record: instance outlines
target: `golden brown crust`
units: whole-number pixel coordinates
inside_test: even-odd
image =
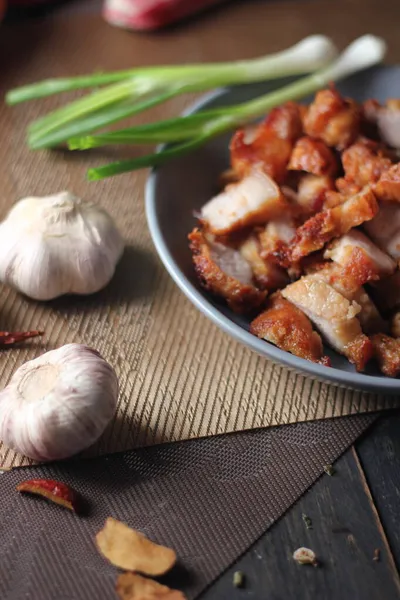
[[[392,166],[392,161],[387,151],[379,144],[371,140],[363,139],[355,143],[343,152],[342,157],[342,162],[346,180],[361,187],[371,184],[376,183],[384,172]]]
[[[348,253],[346,260],[343,264],[339,264],[325,261],[321,262],[310,262],[305,267],[305,272],[308,274],[319,272],[323,272],[324,280],[346,297],[350,297],[364,285],[369,282],[379,280],[379,275],[376,265],[373,261],[363,249],[358,247],[353,247]]]
[[[361,119],[361,110],[357,103],[352,100],[342,98],[334,88],[322,90],[317,93],[313,102],[309,107],[304,119],[304,129],[307,135],[322,139],[328,146],[335,147],[340,150],[346,147],[359,135]]]
[[[302,311],[297,308],[291,303],[283,298],[280,293],[276,293],[270,299],[267,310],[261,313],[257,318],[253,320],[250,326],[250,331],[255,335],[272,343],[281,349],[300,357],[315,362],[319,362],[324,361],[323,364],[327,364],[327,357],[323,357],[323,348],[320,336],[313,330],[311,322]]]
[[[360,372],[364,371],[368,362],[373,358],[374,354],[374,350],[373,345],[369,338],[365,334],[361,334],[346,346],[346,355],[349,360],[355,365],[356,369]]]
[[[305,174],[299,179],[298,188],[297,201],[303,210],[305,214],[309,213],[313,214],[320,211],[325,204],[328,194],[333,193],[335,188],[333,179],[328,176],[317,176],[310,174]]]
[[[334,208],[326,210],[317,214],[306,221],[297,231],[296,236],[290,247],[291,262],[297,262],[303,257],[315,251],[319,250],[328,242],[334,238],[347,233],[351,228],[359,226],[364,222],[373,218],[379,209],[375,196],[369,188],[366,188],[360,193]]]
[[[287,166],[292,150],[292,142],[287,140],[278,138],[275,134],[268,129],[263,130],[263,125],[260,125],[255,139],[250,143],[246,143],[246,132],[242,129],[237,130],[233,136],[230,143],[231,165],[240,179],[245,176],[255,167],[260,167],[263,171],[277,182],[281,183],[285,178]]]
[[[240,245],[239,250],[242,255],[250,265],[252,270],[254,279],[258,287],[262,290],[274,291],[279,288],[284,287],[289,281],[286,271],[270,260],[263,258],[261,254],[261,245],[257,235],[251,235]]]
[[[335,264],[339,279],[346,285],[348,290],[356,290],[368,282],[379,280],[379,272],[375,263],[371,258],[366,251],[359,247],[354,247],[349,251],[347,261],[340,267]]]
[[[381,333],[379,333],[372,336],[371,339],[374,351],[374,355],[382,372],[387,376],[392,377],[397,377],[400,373],[400,340]]]
[[[253,333],[296,355],[324,363],[319,336],[311,328],[316,328],[331,347],[348,358],[362,371],[372,356],[373,344],[367,336],[379,332],[383,337],[375,339],[383,372],[392,376],[400,371],[400,354],[396,340],[385,335],[389,330],[400,337],[400,300],[400,219],[396,202],[400,202],[400,160],[394,149],[400,147],[400,99],[389,100],[384,106],[372,99],[361,105],[344,97],[333,86],[317,93],[309,108],[290,102],[271,110],[263,122],[237,131],[231,139],[231,168],[224,176],[224,183],[237,182],[202,208],[202,231],[195,230],[189,237],[196,271],[205,288],[224,298],[236,312],[261,310],[267,292],[275,292],[266,309],[251,323]],[[253,179],[255,173],[271,182],[269,186]],[[336,320],[331,318],[331,312],[339,311]]]
[[[303,135],[303,117],[306,111],[306,107],[290,101],[282,105],[274,108],[271,110],[264,121],[264,124],[280,138],[293,142],[294,142]]]
[[[294,141],[302,134],[302,126],[301,111],[298,105],[291,101],[281,106],[274,108],[263,122],[256,127],[249,141],[245,129],[239,129],[233,136],[230,143],[231,165],[240,178],[249,173],[254,166],[261,166],[265,173],[279,183],[283,182],[286,176],[287,166],[291,154]]]
[[[288,166],[288,170],[303,171],[316,175],[329,175],[333,176],[337,171],[338,167],[336,159],[332,151],[323,141],[309,137],[301,137],[296,143],[293,149]]]
[[[382,173],[374,189],[375,193],[379,201],[393,201],[400,202],[400,163],[397,163]]]
[[[193,256],[193,261],[196,273],[203,287],[216,295],[224,298],[231,309],[238,313],[250,312],[254,309],[260,307],[264,301],[266,296],[266,292],[258,290],[255,286],[243,283],[231,276],[226,274],[217,264],[213,259],[211,253],[210,246],[204,235],[199,229],[195,228],[189,235],[190,246]]]

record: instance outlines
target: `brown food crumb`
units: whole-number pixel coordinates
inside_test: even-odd
[[[301,565],[305,565],[309,564],[314,566],[314,567],[318,566],[318,563],[316,555],[313,550],[303,547],[299,547],[293,554],[293,559]]]
[[[233,576],[233,584],[235,587],[240,588],[244,587],[245,582],[245,578],[244,573],[240,571],[236,571]]]
[[[336,471],[335,470],[331,464],[326,464],[328,465],[324,465],[323,468],[326,474],[330,476],[332,476],[334,475]]]

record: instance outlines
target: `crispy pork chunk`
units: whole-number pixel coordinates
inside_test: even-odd
[[[240,253],[250,266],[252,270],[254,280],[260,289],[265,290],[272,291],[285,286],[289,281],[287,274],[282,268],[270,260],[264,259],[261,255],[261,244],[255,233],[246,239],[239,247]]]
[[[378,182],[382,174],[392,166],[392,161],[388,151],[380,144],[371,140],[365,139],[361,139],[345,150],[342,155],[342,162],[345,174],[345,180],[353,183],[361,187]]]
[[[377,213],[379,208],[374,195],[370,188],[366,187],[358,194],[350,198],[343,203],[331,209],[326,210],[317,214],[306,221],[302,226],[298,228],[296,235],[291,245],[291,260],[296,263],[303,257],[315,251],[319,250],[329,241],[346,233],[352,228],[372,219]]]
[[[256,288],[253,284],[253,273],[249,264],[238,251],[215,242],[210,242],[199,229],[194,229],[189,236],[191,250],[193,254],[193,261],[196,273],[200,281],[205,288],[214,294],[223,297],[234,311],[239,313],[250,312],[261,305],[265,299],[266,293]]]
[[[203,286],[224,299],[233,310],[252,314],[251,332],[294,354],[325,364],[321,341],[313,326],[331,346],[363,370],[374,351],[384,373],[391,376],[400,375],[400,99],[390,99],[384,105],[372,99],[361,104],[341,96],[334,86],[316,93],[313,103],[306,107],[290,102],[271,110],[263,122],[241,128],[233,135],[230,145],[231,164],[220,180],[222,192],[206,203],[199,214],[200,228],[193,231],[189,237],[196,272]]]
[[[305,213],[312,213],[319,212],[323,207],[326,197],[327,192],[334,190],[334,183],[332,178],[325,175],[319,176],[308,173],[302,176],[298,184],[297,197],[297,201]]]
[[[274,344],[281,349],[300,357],[315,362],[321,362],[329,365],[327,357],[323,357],[323,346],[320,336],[313,329],[310,321],[305,314],[290,302],[282,297],[281,293],[276,293],[270,298],[267,309],[264,311],[253,320],[250,326],[250,331],[256,336]]]
[[[304,129],[306,134],[312,137],[321,139],[329,146],[342,150],[354,141],[359,134],[361,118],[361,110],[357,103],[352,100],[342,98],[336,90],[331,88],[323,90],[317,93],[314,100],[309,107],[304,119]]]
[[[332,151],[323,141],[306,136],[301,138],[295,143],[288,166],[288,170],[299,171],[303,171],[315,175],[329,175],[333,176],[338,170],[337,162],[335,156]]]
[[[329,262],[309,266],[306,270],[307,274],[313,274],[324,281],[351,302],[355,302],[360,306],[360,311],[357,315],[364,333],[369,334],[387,330],[387,324],[381,316],[377,308],[371,299],[363,286],[367,282],[373,280],[376,276],[376,272],[374,267],[370,270],[371,264],[366,269],[364,264],[357,264],[358,260],[354,261],[355,257],[353,253],[357,255],[360,251],[357,247],[349,256],[349,262],[340,265],[335,263]]]
[[[360,311],[360,307],[355,303],[350,301],[315,274],[304,276],[282,290],[282,295],[306,314],[332,347],[340,353],[345,355],[356,366],[357,370],[362,371],[372,355],[372,346],[370,341],[363,333],[357,315]]]
[[[382,173],[375,187],[374,188],[375,194],[380,201],[391,201],[400,202],[400,163],[397,163]]]
[[[281,253],[283,252],[285,259],[288,245],[293,239],[296,233],[296,229],[295,220],[289,215],[284,215],[277,219],[270,221],[259,234],[259,236],[261,247],[261,255],[266,259],[273,258],[278,264]]]
[[[280,106],[273,108],[264,120],[264,124],[268,129],[276,134],[278,138],[294,142],[303,135],[303,118],[307,108],[303,105],[296,104],[295,102],[289,101]]]
[[[370,338],[374,349],[374,354],[381,370],[386,376],[393,377],[397,377],[400,372],[400,339],[395,339],[382,333],[377,333]]]
[[[396,203],[382,203],[378,212],[374,218],[368,222],[364,223],[364,228],[369,236],[383,251],[388,253],[397,263],[400,259],[400,206]]]
[[[390,256],[384,252],[377,246],[364,234],[360,230],[352,229],[345,235],[331,243],[324,253],[324,257],[332,260],[337,263],[346,267],[350,267],[353,272],[367,269],[371,271],[375,270],[378,277],[387,277],[392,274],[396,268],[396,264]],[[369,281],[372,277],[367,277],[363,283]],[[357,253],[357,249],[363,251]]]
[[[275,182],[267,175],[260,170],[254,170],[239,182],[227,186],[225,190],[204,205],[201,211],[201,218],[211,232],[217,235],[223,235],[251,225],[262,224],[268,220],[288,210],[289,205]]]
[[[244,129],[240,129],[233,135],[230,146],[231,160],[231,166],[240,178],[245,176],[256,166],[261,167],[265,173],[281,184],[286,176],[287,166],[295,140],[302,135],[302,114],[303,108],[293,102],[289,102],[272,110],[266,118],[265,121],[252,130],[251,134]]]
[[[337,190],[341,193],[343,197],[348,198],[355,195],[362,190],[362,186],[358,185],[354,182],[342,177],[337,178],[335,182]]]

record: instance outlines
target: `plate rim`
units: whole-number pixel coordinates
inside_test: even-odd
[[[227,317],[206,298],[200,293],[181,270],[175,261],[166,243],[156,215],[156,187],[158,175],[161,167],[151,169],[145,185],[145,210],[147,222],[151,237],[159,257],[170,276],[178,287],[197,309],[227,334],[262,356],[278,364],[298,372],[303,376],[311,377],[330,384],[347,388],[375,393],[400,394],[400,380],[379,375],[377,376],[341,370],[334,367],[329,367],[298,357],[278,348],[269,342],[259,339]],[[226,86],[203,95],[189,106],[182,114],[187,115],[193,114],[213,100],[230,90]],[[165,148],[168,144],[161,144],[156,147],[157,152]]]

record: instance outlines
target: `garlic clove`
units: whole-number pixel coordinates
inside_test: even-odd
[[[67,192],[62,192],[51,196],[26,198],[20,201],[14,206],[0,225],[0,279],[35,300],[49,300],[65,294],[91,294],[97,292],[108,284],[114,274],[116,266],[123,252],[124,243],[112,219],[105,210],[93,203],[84,201]]]
[[[81,344],[68,344],[56,350],[51,351],[22,365],[14,374],[10,382],[0,393],[0,439],[9,447],[35,460],[45,461],[65,458],[73,455],[92,445],[100,436],[115,414],[118,397],[118,381],[115,371],[101,356],[97,351]]]

